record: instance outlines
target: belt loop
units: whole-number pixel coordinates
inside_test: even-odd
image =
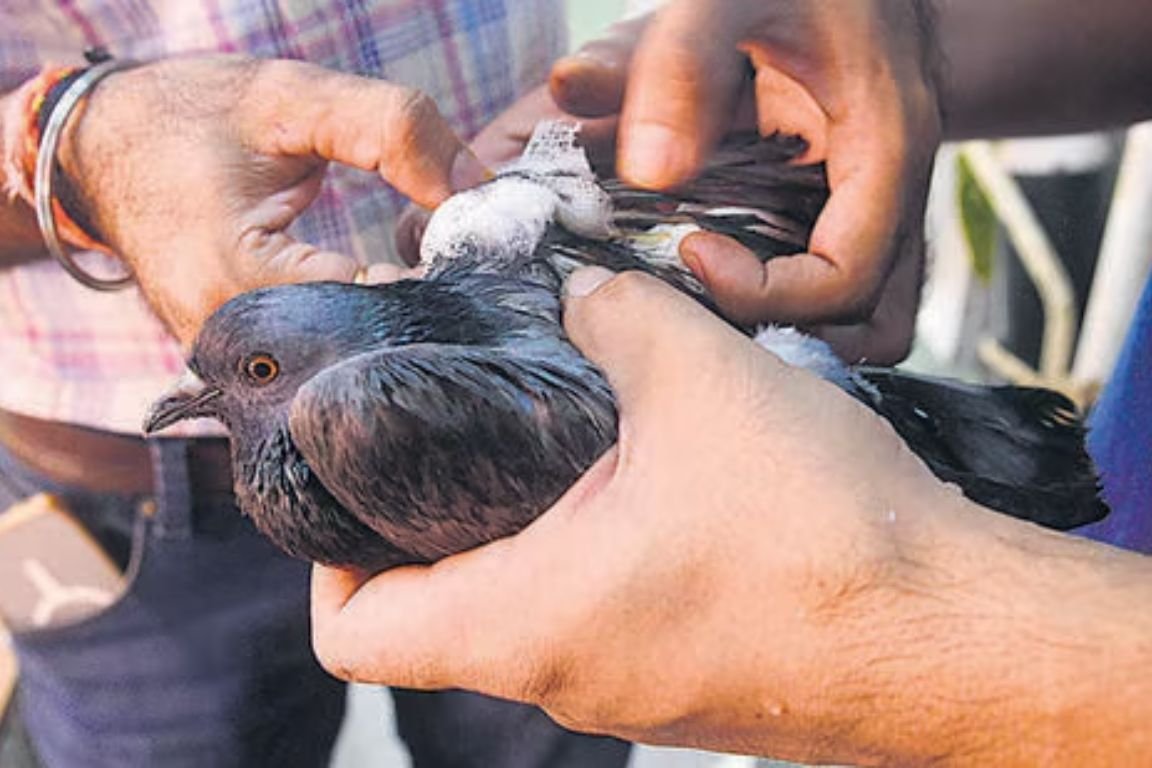
[[[192,536],[192,493],[189,474],[189,443],[186,439],[158,438],[148,440],[153,469],[155,498],[157,507],[154,531],[160,538],[177,539],[186,539]]]

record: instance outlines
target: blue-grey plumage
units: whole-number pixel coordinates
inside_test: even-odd
[[[601,374],[563,337],[556,283],[471,272],[377,286],[318,283],[265,289],[240,296],[215,313],[197,340],[188,365],[200,381],[198,395],[158,404],[149,429],[161,428],[177,418],[206,415],[223,420],[231,433],[238,503],[264,533],[289,553],[308,559],[372,568],[432,560],[517,531],[563,492],[615,440],[616,416],[612,394]]]
[[[801,248],[826,192],[820,170],[786,165],[790,150],[768,140],[725,152],[697,183],[675,197],[596,183],[569,132],[558,135],[559,161],[532,154],[489,184],[452,198],[437,212],[424,242],[425,278],[375,286],[321,283],[263,289],[234,298],[207,321],[188,363],[198,379],[156,405],[145,429],[156,430],[182,418],[212,415],[231,430],[238,504],[274,542],[294,556],[375,570],[401,563],[431,561],[519,531],[557,499],[616,439],[616,411],[612,392],[601,374],[564,336],[559,295],[564,275],[579,263],[650,272],[709,306],[700,285],[675,257],[675,237],[666,235],[668,224],[702,226],[736,236],[767,257]],[[837,384],[887,420],[936,474],[982,504],[1053,527],[1069,529],[1106,514],[1075,408],[1056,392],[1012,387],[982,387],[841,363],[824,343],[789,328],[765,328],[757,338],[763,346]]]

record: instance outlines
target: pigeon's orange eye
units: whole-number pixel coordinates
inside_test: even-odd
[[[279,364],[272,356],[265,353],[257,353],[252,355],[245,361],[244,368],[245,373],[252,383],[262,386],[271,383],[279,376]]]

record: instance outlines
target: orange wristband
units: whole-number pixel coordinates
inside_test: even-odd
[[[82,67],[48,67],[14,93],[5,117],[4,154],[3,160],[8,193],[34,204],[34,181],[41,141],[42,112],[53,89],[83,72]],[[81,250],[95,250],[111,254],[110,249],[90,235],[71,216],[57,198],[53,197],[51,204],[61,240]]]

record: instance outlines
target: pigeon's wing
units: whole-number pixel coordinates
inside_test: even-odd
[[[376,532],[419,560],[430,561],[518,531],[560,496],[615,439],[615,412],[611,393],[601,376],[571,349],[558,346],[553,355],[524,356],[501,348],[485,349],[447,345],[417,344],[364,353],[325,370],[300,389],[293,403],[289,425],[294,442],[322,482],[345,507]]]
[[[377,535],[338,503],[302,457],[285,429],[276,428],[261,441],[259,460],[236,465],[236,490],[238,503],[262,533],[288,554],[305,560],[333,565],[354,566],[372,572],[413,561],[411,557]]]
[[[704,229],[733,237],[765,259],[806,249],[812,226],[829,196],[824,166],[817,164],[798,165],[794,161],[807,145],[796,137],[771,136],[763,139],[753,134],[743,134],[731,138],[717,151],[699,175],[685,186],[670,192],[633,189],[615,178],[601,182],[611,197],[615,209],[614,223],[624,231],[677,223],[694,223]]]
[[[1099,494],[1099,480],[1084,442],[1084,428],[1072,402],[1051,390],[1010,386],[991,387],[916,375],[896,370],[862,367],[855,372],[868,384],[857,396],[891,422],[899,434],[941,479],[956,483],[968,497],[988,507],[1052,528],[1069,529],[1097,521],[1107,515],[1109,509]]]

